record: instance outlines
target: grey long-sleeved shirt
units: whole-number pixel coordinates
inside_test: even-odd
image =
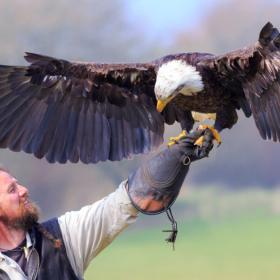
[[[135,221],[137,216],[138,212],[132,205],[128,196],[125,186],[126,180],[120,184],[117,190],[101,200],[82,208],[81,210],[68,212],[58,218],[67,254],[72,267],[78,278],[83,279],[83,275],[91,260],[102,250],[111,243],[113,239],[129,225]],[[24,274],[19,266],[11,259],[0,253],[0,268],[6,272],[12,280],[28,280]],[[27,233],[27,248],[32,246],[30,239]]]

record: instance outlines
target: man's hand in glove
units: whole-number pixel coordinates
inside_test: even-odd
[[[183,137],[176,143],[170,147],[166,148],[151,158],[143,164],[134,173],[129,176],[128,183],[128,193],[133,204],[140,212],[147,214],[157,214],[167,210],[173,203],[177,197],[189,168],[191,162],[207,157],[210,151],[213,147],[213,135],[210,129],[206,128],[207,129],[198,129]],[[196,140],[202,136],[205,136],[201,146],[195,145]]]

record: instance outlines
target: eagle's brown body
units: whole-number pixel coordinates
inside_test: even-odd
[[[183,110],[191,111],[195,111],[203,113],[215,113],[219,111],[224,107],[228,107],[232,105],[231,104],[230,94],[229,93],[226,97],[221,90],[216,92],[204,90],[201,94],[192,96],[191,97],[179,96],[176,97],[173,102],[175,103],[177,107],[182,109]],[[205,95],[207,95],[207,99],[205,99]]]
[[[31,66],[0,66],[0,147],[18,151],[23,150],[40,158],[45,157],[50,162],[78,162],[93,163],[106,160],[120,160],[133,154],[141,153],[151,150],[162,142],[164,130],[164,123],[180,122],[183,128],[190,130],[194,122],[190,111],[205,113],[216,113],[215,128],[220,131],[225,128],[231,128],[237,120],[236,110],[242,109],[247,117],[252,114],[262,137],[280,141],[280,36],[278,30],[268,23],[263,28],[255,45],[220,56],[204,53],[185,53],[167,56],[148,63],[124,64],[106,64],[73,62],[35,54],[27,53],[26,58]],[[200,91],[184,95],[179,92],[187,87],[188,81],[178,82],[178,87],[174,87],[174,95],[161,114],[155,109],[158,97],[155,92],[155,85],[158,81],[158,71],[172,60],[191,67],[196,76],[196,82],[201,82],[204,88]],[[161,85],[157,84],[160,90]]]

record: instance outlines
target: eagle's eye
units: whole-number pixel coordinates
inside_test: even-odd
[[[180,92],[180,90],[185,86],[183,84],[179,85],[176,89],[176,92]]]

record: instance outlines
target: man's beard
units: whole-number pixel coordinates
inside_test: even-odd
[[[20,205],[19,210],[19,214],[15,217],[10,217],[2,210],[4,209],[0,209],[1,214],[0,215],[0,221],[2,221],[7,227],[15,229],[21,229],[25,231],[27,231],[31,229],[34,224],[38,221],[39,217],[39,209],[37,205],[33,202],[29,202],[28,207],[26,207],[22,202]]]

